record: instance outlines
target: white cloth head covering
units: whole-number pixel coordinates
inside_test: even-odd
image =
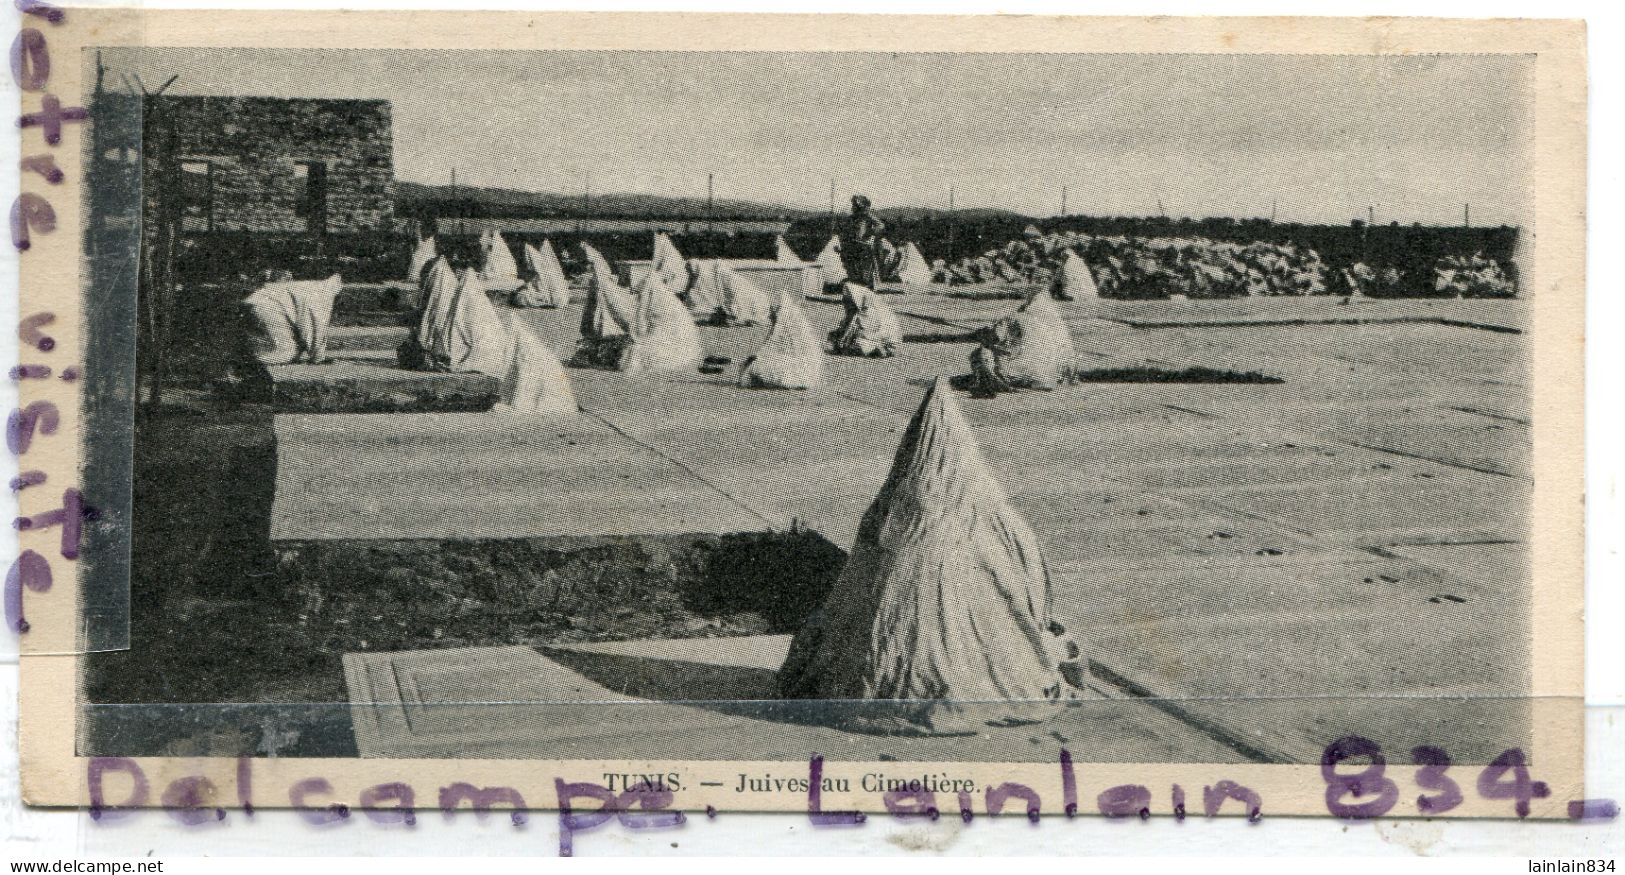
[[[648,371],[684,371],[697,369],[703,358],[700,336],[692,316],[656,273],[651,272],[641,281],[637,291],[639,304],[630,329],[632,342],[621,360],[621,370],[633,372]]]
[[[528,275],[524,283],[515,293],[513,300],[514,306],[529,307],[561,307],[570,303],[570,292],[568,282],[549,241],[544,239],[539,248],[525,244],[522,250]]]
[[[437,256],[437,248],[435,238],[431,236],[421,240],[415,248],[411,256],[406,277],[407,281],[415,284],[421,282],[423,269]]]
[[[512,339],[509,332],[487,296],[484,285],[477,274],[470,268],[457,277],[457,287],[442,318],[430,328],[428,324],[430,313],[425,311],[425,323],[420,326],[420,333],[427,333],[427,343],[420,341],[429,360],[436,369],[454,372],[476,372],[502,378],[508,374]]]
[[[342,278],[336,274],[324,280],[277,282],[264,285],[245,299],[244,304],[254,323],[251,327],[256,359],[266,365],[322,362],[326,357],[327,336],[336,297],[342,289]]]
[[[528,330],[521,328],[515,332],[509,368],[501,386],[499,402],[490,410],[494,414],[521,415],[573,415],[579,411],[569,378],[557,357],[543,342]]]
[[[488,248],[479,275],[489,288],[502,289],[512,289],[519,284],[517,264],[505,240],[499,232],[491,231]]]
[[[761,348],[741,369],[740,385],[749,388],[808,389],[823,384],[825,366],[823,349],[799,303],[791,298],[785,298],[776,309],[771,330]]]

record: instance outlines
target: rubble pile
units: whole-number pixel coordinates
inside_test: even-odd
[[[1069,231],[1033,234],[938,268],[934,279],[952,284],[994,283],[1045,286],[1064,299],[1079,295],[1070,289],[1084,288],[1083,297],[1090,297],[1087,284],[1080,283],[1078,259],[1086,266],[1099,296],[1114,298],[1225,298],[1229,297],[1323,295],[1510,297],[1516,294],[1515,284],[1499,263],[1478,253],[1471,256],[1445,256],[1435,264],[1432,277],[1411,276],[1392,266],[1376,267],[1360,262],[1338,269],[1331,268],[1314,249],[1299,245],[1261,241],[1242,243],[1195,237],[1098,236]]]
[[[1200,238],[1146,238],[1130,236],[1097,236],[1068,231],[1026,236],[977,256],[961,259],[944,269],[946,281],[956,284],[991,282],[1018,284],[1059,285],[1070,255],[1083,259],[1101,296],[1123,298],[1163,298],[1181,295],[1193,298],[1327,294],[1327,269],[1318,253],[1306,247],[1257,241],[1246,244]]]
[[[1517,287],[1498,262],[1485,256],[1480,252],[1469,256],[1447,256],[1439,259],[1434,266],[1434,289],[1436,293],[1460,297],[1515,297]]]

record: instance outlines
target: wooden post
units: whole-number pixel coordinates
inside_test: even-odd
[[[458,234],[461,235],[467,232],[464,220],[464,210],[460,207],[457,186],[456,170],[453,166],[450,171],[450,177],[451,199],[452,207],[458,211]]]
[[[837,233],[838,223],[836,208],[836,180],[832,177],[830,181],[829,198],[829,230],[832,237]]]
[[[107,170],[102,146],[101,125],[92,123],[90,127],[90,164],[91,170],[89,184],[93,201],[99,187],[106,184]],[[103,210],[92,206],[89,212],[87,254],[93,264],[97,257],[104,224]],[[96,107],[103,102],[105,68],[99,50],[96,55],[96,70],[91,102],[93,118],[97,115]]]
[[[156,231],[151,241],[142,241],[147,324],[150,354],[148,373],[147,400],[149,407],[156,409],[162,404],[169,337],[167,311],[173,301],[176,210],[174,206],[174,191],[178,182],[174,156],[174,131],[170,129],[156,96],[143,94],[144,107],[143,160],[145,166],[147,154],[156,144],[158,154],[153,162],[156,179],[144,180],[143,189],[152,184]]]

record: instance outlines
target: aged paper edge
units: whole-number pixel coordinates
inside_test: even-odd
[[[550,49],[1269,54],[1535,54],[1535,141],[1532,149],[1536,287],[1531,293],[1533,475],[1532,758],[1553,792],[1533,803],[1532,817],[1565,817],[1566,801],[1583,798],[1583,393],[1586,69],[1583,22],[1543,20],[1260,18],[1135,18],[467,12],[345,12],[101,9],[70,9],[64,23],[45,26],[53,55],[67,60],[87,46],[199,46],[546,50]],[[557,807],[553,779],[590,780],[605,772],[679,771],[685,778],[674,809],[806,811],[805,795],[782,794],[741,805],[738,796],[697,786],[750,770],[805,775],[805,764],[729,762],[266,759],[253,761],[253,806],[286,807],[288,787],[305,778],[321,777],[332,786],[317,804],[356,803],[363,787],[408,780],[424,806],[437,788],[456,781],[516,787],[535,808]],[[35,806],[87,805],[87,759],[75,755],[78,657],[58,654],[74,649],[76,592],[59,567],[54,590],[29,596],[30,634],[22,661],[21,767],[24,799]],[[22,258],[21,313],[52,310],[59,353],[82,350],[79,307],[81,180],[79,132],[70,124],[54,154],[68,178],[49,190],[59,231],[38,236]],[[1325,815],[1325,785],[1317,765],[1088,764],[1087,751],[1077,751],[1080,801],[1116,784],[1186,787],[1195,810],[1203,786],[1227,778],[1260,793],[1269,815]],[[1046,814],[1060,812],[1061,774],[1055,763],[928,764],[989,786],[1010,780],[1028,784],[1042,794]],[[239,764],[235,759],[136,759],[152,786],[153,805],[172,779],[205,775],[220,790],[219,804],[231,807]],[[64,485],[77,480],[80,422],[69,412],[55,440],[31,450],[28,462]],[[24,401],[50,400],[66,412],[78,409],[73,386],[35,380],[23,387]],[[50,93],[76,97],[85,92],[78,63],[53,64]],[[1469,793],[1449,816],[1506,817],[1510,806]],[[878,793],[824,794],[825,809],[884,810]],[[905,764],[831,762],[825,774],[854,776]],[[20,546],[44,549],[55,532],[19,532]],[[45,496],[23,494],[24,513],[46,511]],[[1390,762],[1389,777],[1406,782],[1415,769]],[[41,191],[41,180],[23,180],[23,191]]]

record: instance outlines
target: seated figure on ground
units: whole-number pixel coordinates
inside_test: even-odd
[[[438,253],[435,237],[432,235],[421,239],[411,254],[405,280],[414,286],[418,286],[421,282],[423,272],[430,262],[434,260]]]
[[[957,386],[969,390],[975,397],[990,397],[999,393],[1023,389],[1051,390],[1060,384],[1070,383],[1075,377],[1075,352],[1069,330],[1053,300],[1045,291],[1039,289],[1011,315],[976,332],[979,345],[970,356],[971,374],[955,381]]]
[[[1094,299],[1100,297],[1100,293],[1088,264],[1075,251],[1068,249],[1065,253],[1060,268],[1055,278],[1052,294],[1056,299],[1068,301],[1082,299]]]
[[[838,285],[846,280],[847,276],[846,271],[842,258],[839,237],[833,235],[821,251],[816,260],[816,264],[819,270],[821,287],[826,288]]]
[[[929,285],[933,280],[931,268],[915,243],[910,241],[898,248],[898,261],[896,269],[896,277],[899,282],[912,285]]]
[[[717,277],[722,293],[722,324],[735,325],[751,325],[764,324],[771,320],[773,311],[773,300],[754,280],[725,264],[718,264]]]
[[[455,274],[447,265],[442,272],[436,268],[436,287],[431,291],[416,338],[421,357],[419,369],[458,373],[482,373],[502,379],[509,371],[512,338],[507,327],[491,302],[479,274],[472,267]]]
[[[852,282],[847,282],[843,288],[843,303],[845,307],[845,316],[841,325],[828,335],[833,354],[868,357],[889,357],[895,355],[902,344],[902,333],[900,323],[895,313],[872,289]]]
[[[538,248],[524,243],[522,249],[526,276],[524,282],[514,293],[512,300],[514,306],[556,308],[570,304],[570,294],[568,282],[549,241],[544,239]]]
[[[774,240],[775,250],[775,260],[781,263],[792,264],[798,264],[803,261],[788,244],[783,235],[776,235]]]
[[[704,356],[697,327],[691,315],[655,272],[651,272],[639,283],[637,309],[629,327],[630,343],[624,347],[617,369],[628,372],[667,371],[693,371],[699,367]]]
[[[542,341],[526,329],[518,329],[515,334],[508,371],[502,382],[499,401],[490,412],[501,415],[572,415],[579,412],[569,379],[558,359]]]
[[[510,290],[519,286],[518,266],[508,245],[500,232],[490,231],[482,240],[483,259],[478,272],[479,278],[487,287],[502,290]]]
[[[797,301],[786,297],[779,305],[775,312],[771,329],[762,347],[741,365],[740,386],[749,388],[811,389],[822,384],[824,373],[824,353],[808,320]]]
[[[653,255],[649,268],[659,275],[663,283],[672,291],[680,294],[686,290],[688,280],[687,263],[667,233],[663,232],[655,232]]]
[[[581,248],[589,267],[588,292],[580,323],[580,337],[569,365],[575,367],[613,369],[619,366],[630,340],[629,329],[638,306],[629,290],[619,284],[607,262],[594,248],[584,243]]]
[[[702,323],[715,324],[727,320],[723,310],[724,294],[719,274],[720,262],[714,259],[695,259],[687,260],[688,283],[685,293],[681,296],[694,319]]]
[[[397,349],[398,365],[409,370],[431,370],[426,352],[432,338],[440,332],[442,323],[449,319],[450,308],[458,287],[457,275],[448,256],[442,253],[430,261],[422,270],[417,298],[418,304],[415,317],[417,327]]]

